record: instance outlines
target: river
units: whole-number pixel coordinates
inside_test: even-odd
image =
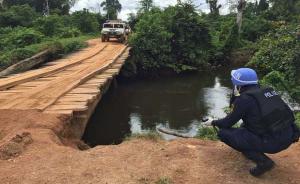
[[[183,134],[193,136],[197,134],[197,130],[201,122],[202,117],[207,116],[213,116],[217,118],[225,117],[224,108],[228,106],[229,96],[231,89],[230,76],[229,71],[222,70],[217,72],[202,72],[190,74],[185,74],[169,77],[162,77],[152,80],[139,80],[123,83],[119,83],[117,88],[112,87],[103,98],[96,109],[90,121],[87,126],[83,139],[87,143],[91,146],[101,145],[118,144],[122,142],[125,137],[133,133],[142,133],[150,130],[154,130],[159,126],[165,128],[174,130]],[[171,139],[175,137],[164,135],[164,139]]]

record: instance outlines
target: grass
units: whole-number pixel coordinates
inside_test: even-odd
[[[0,52],[0,69],[4,69],[22,60],[30,57],[42,51],[50,48],[52,51],[52,59],[56,59],[85,47],[88,45],[84,42],[92,38],[96,38],[96,34],[94,35],[85,35],[77,37],[69,38],[47,38],[43,40],[43,42],[26,46],[23,48],[14,49],[9,51],[4,51]]]
[[[218,140],[217,132],[215,131],[213,127],[206,127],[200,126],[196,138],[208,140],[214,140],[214,141]]]
[[[295,114],[296,120],[296,124],[300,129],[300,112]]]
[[[173,183],[171,179],[166,177],[163,177],[161,178],[154,183],[156,184],[172,184]]]
[[[148,131],[150,132],[142,133],[136,133],[132,134],[124,139],[126,140],[124,141],[127,141],[135,139],[143,139],[147,140],[156,141],[162,140],[162,138],[160,134],[159,134],[155,131]]]

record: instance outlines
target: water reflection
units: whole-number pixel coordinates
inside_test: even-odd
[[[225,116],[226,115],[224,112],[224,108],[228,106],[228,99],[231,92],[231,90],[226,87],[223,87],[220,82],[220,80],[217,76],[215,79],[215,84],[213,88],[204,88],[204,100],[208,110],[208,115],[211,116],[218,118],[221,118]]]
[[[119,85],[118,89],[111,89],[104,97],[98,106],[87,128],[83,139],[92,146],[104,144],[120,143],[125,136],[132,133],[138,133],[154,129],[158,126],[162,126],[171,129],[190,135],[196,135],[198,127],[203,116],[212,115],[216,117],[224,117],[223,107],[228,106],[228,95],[231,90],[227,87],[230,87],[230,82],[228,79],[228,74],[220,73],[201,73],[163,78],[155,80],[137,81]]]

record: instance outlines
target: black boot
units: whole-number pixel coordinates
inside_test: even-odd
[[[261,162],[258,162],[256,167],[250,169],[250,171],[249,171],[252,176],[257,177],[262,175],[266,172],[271,170],[271,168],[272,170],[275,164],[271,159],[266,160]]]
[[[254,152],[249,152],[247,153],[243,153],[247,158],[255,162],[258,165],[255,167],[250,169],[250,171],[249,171],[251,175],[256,177],[260,176],[266,172],[271,170],[274,166],[275,164],[269,157],[262,153]]]

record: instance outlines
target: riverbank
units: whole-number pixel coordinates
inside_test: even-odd
[[[74,141],[62,138],[68,130],[64,129],[64,125],[68,123],[67,119],[53,115],[47,115],[34,111],[27,112],[1,111],[0,122],[1,133],[0,146],[1,154],[3,154],[3,147],[7,151],[18,153],[16,157],[12,157],[7,160],[0,160],[0,180],[4,183],[11,183],[15,184],[24,183],[73,183],[106,183],[110,184],[133,183],[141,184],[154,183],[180,183],[196,184],[203,183],[207,184],[220,183],[262,183],[266,184],[281,183],[300,183],[300,161],[298,155],[300,148],[299,144],[293,145],[290,149],[271,157],[276,161],[277,165],[273,171],[259,179],[248,176],[248,170],[253,164],[238,153],[219,142],[199,140],[197,139],[179,139],[172,141],[137,139],[126,141],[119,145],[99,146],[83,151],[65,145],[67,144],[75,146]],[[12,139],[17,134],[21,135],[25,133],[25,137]]]

